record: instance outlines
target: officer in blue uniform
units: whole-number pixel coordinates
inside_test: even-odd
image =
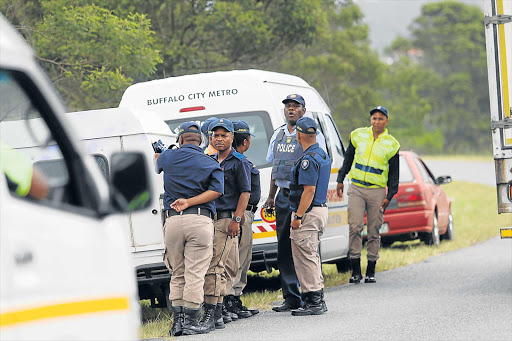
[[[193,122],[185,122],[179,127],[178,140],[181,149],[169,149],[160,154],[155,154],[155,168],[157,173],[164,172],[164,197],[163,201],[166,219],[164,230],[164,240],[166,247],[164,262],[173,270],[170,283],[170,299],[174,316],[173,326],[170,331],[171,336],[196,334],[205,332],[198,323],[199,310],[204,298],[203,291],[205,275],[211,260],[213,252],[213,219],[215,212],[214,199],[222,195],[224,191],[224,175],[218,163],[210,157],[204,154],[199,146],[201,142],[200,128],[198,124]]]
[[[213,156],[220,164],[220,168],[224,171],[224,195],[216,199],[215,203],[217,211],[214,224],[215,230],[213,256],[205,278],[205,312],[201,324],[205,329],[212,330],[216,328],[224,328],[222,313],[223,300],[227,290],[226,286],[228,277],[235,277],[239,267],[238,248],[238,237],[244,214],[247,207],[251,191],[250,164],[245,156],[235,151],[232,145],[234,137],[233,133],[234,129],[232,122],[226,119],[219,119],[211,123],[209,129],[212,133],[212,139],[213,147],[219,152]],[[230,251],[234,248],[234,253]]]
[[[284,301],[281,306],[273,307],[272,310],[279,312],[288,311],[300,307],[302,303],[299,285],[293,262],[290,238],[290,219],[291,215],[289,195],[290,172],[293,165],[303,153],[303,149],[297,139],[295,127],[298,120],[306,114],[306,106],[304,98],[298,94],[290,94],[282,101],[285,106],[284,111],[287,120],[287,124],[277,129],[271,139],[266,160],[273,163],[269,194],[264,206],[271,209],[275,206],[276,220],[276,230],[278,242],[278,250],[277,263],[280,273],[280,278]],[[317,135],[317,141],[322,149],[326,152],[325,138],[318,130]]]
[[[292,212],[290,238],[295,269],[303,293],[304,305],[298,309],[292,310],[292,314],[297,316],[322,314],[328,310],[323,299],[323,288],[324,288],[320,257],[318,251],[320,237],[325,230],[328,216],[328,209],[326,204],[331,165],[331,161],[326,152],[321,149],[316,141],[317,126],[314,120],[308,117],[303,117],[298,120],[296,125],[298,141],[304,149],[304,155],[292,166],[289,199]]]

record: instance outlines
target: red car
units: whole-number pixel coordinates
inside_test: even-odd
[[[452,182],[450,176],[441,176],[436,178],[417,154],[407,151],[399,152],[400,162],[400,181],[398,190],[389,205],[384,215],[384,222],[381,228],[381,245],[388,246],[397,241],[401,241],[419,239],[430,245],[438,246],[441,239],[450,240],[454,238],[454,226],[451,211],[451,202],[440,185]]]

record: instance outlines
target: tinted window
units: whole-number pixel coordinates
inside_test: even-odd
[[[334,144],[336,151],[336,153],[343,157],[344,153],[343,148],[338,132],[334,123],[331,116],[327,115],[324,115],[326,127],[326,132],[325,136],[330,142]]]
[[[434,183],[432,179],[426,170],[422,162],[418,159],[415,158],[413,159],[419,171],[424,182],[425,183]]]
[[[266,159],[270,139],[273,133],[272,125],[268,113],[264,112],[242,112],[240,113],[236,113],[220,115],[214,115],[218,118],[227,118],[232,121],[239,120],[245,121],[249,126],[250,130],[255,136],[251,138],[251,146],[248,151],[244,154],[251,162],[259,168],[270,166]],[[184,122],[193,120],[200,125],[211,116],[204,116],[192,119],[172,120],[166,121],[171,130],[176,134],[178,133],[178,127]]]
[[[410,167],[405,157],[403,156],[399,156],[399,182],[402,183],[414,182],[414,177]]]

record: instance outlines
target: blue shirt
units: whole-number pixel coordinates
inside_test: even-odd
[[[273,150],[275,141],[280,130],[284,128],[285,136],[295,136],[296,132],[295,125],[292,132],[293,133],[289,133],[287,125],[277,129],[276,130],[271,138],[270,143],[267,154],[266,160],[269,162],[273,162],[274,160]],[[327,153],[327,149],[326,145],[325,138],[321,132],[317,129],[317,142],[322,149]],[[289,181],[283,180],[275,180],[276,185],[281,188],[289,188]]]
[[[246,192],[251,192],[251,165],[247,158],[242,154],[237,152],[232,148],[229,155],[221,162],[220,166],[224,173],[224,195],[215,200],[215,204],[218,211],[235,211],[237,207],[239,199],[241,193]],[[218,154],[214,154],[213,157],[218,161]]]
[[[311,205],[316,205],[325,204],[327,201],[327,193],[329,182],[331,165],[331,161],[327,154],[320,148],[317,142],[306,150],[304,154],[292,169],[291,184],[294,185],[299,185],[300,189],[295,189],[290,191],[290,199],[291,209],[297,211],[304,185],[311,186],[315,186],[315,193]],[[292,200],[292,198],[296,199],[298,200]]]
[[[201,147],[189,144],[187,144],[178,149],[167,149],[157,158],[156,169],[157,173],[164,172],[164,210],[170,209],[170,205],[178,198],[188,199],[201,194],[208,190],[224,193],[224,175],[217,161],[203,152]],[[200,204],[194,207],[206,208],[210,210],[215,214],[215,207],[214,200],[206,203]]]

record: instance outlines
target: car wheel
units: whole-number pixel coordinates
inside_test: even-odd
[[[448,224],[447,229],[444,235],[442,235],[442,239],[445,240],[453,240],[454,238],[454,228],[453,217],[451,211],[451,207],[450,210],[448,218]]]
[[[351,262],[349,258],[347,257],[335,262],[338,273],[342,273],[349,272],[352,270]]]
[[[428,245],[432,245],[436,247],[438,247],[440,242],[440,237],[438,225],[437,213],[434,213],[433,224],[432,231],[426,235],[425,242]]]

